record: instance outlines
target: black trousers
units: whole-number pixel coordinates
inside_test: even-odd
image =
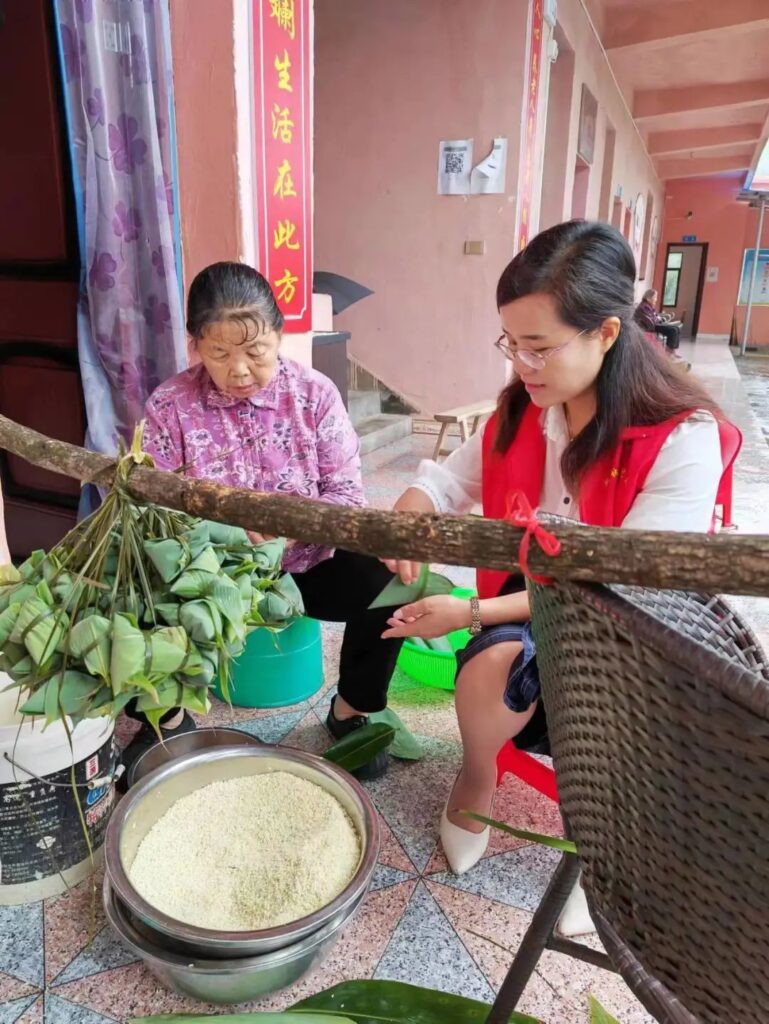
[[[304,573],[294,574],[294,579],[303,597],[307,616],[323,621],[346,623],[340,658],[338,691],[342,698],[358,711],[367,713],[386,708],[389,685],[403,640],[383,640],[381,636],[394,609],[368,610],[368,606],[393,577],[383,564],[373,557],[337,550],[332,558],[318,564]]]
[[[665,339],[666,348],[670,350],[674,350],[678,348],[680,343],[680,328],[674,325],[658,323],[654,329],[656,333],[662,335]]]
[[[394,609],[367,610],[369,605],[393,577],[389,570],[378,560],[373,557],[337,550],[332,558],[324,561],[303,573],[292,574],[303,598],[307,615],[318,620],[346,624],[340,657],[338,692],[356,710],[367,713],[386,708],[388,688],[403,640],[383,640],[381,636]],[[144,715],[137,711],[133,700],[125,710],[129,717],[144,721]],[[162,720],[169,720],[177,713],[173,709]]]

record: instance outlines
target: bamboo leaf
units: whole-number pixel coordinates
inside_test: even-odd
[[[193,599],[207,596],[216,582],[217,574],[200,570],[185,571],[171,586],[171,592],[181,598],[186,599]]]
[[[396,712],[390,708],[386,708],[382,711],[369,714],[369,722],[373,724],[383,723],[392,727],[395,731],[394,739],[389,749],[390,754],[396,758],[410,760],[419,760],[424,756],[424,752],[419,741],[409,730]]]
[[[131,616],[125,613],[117,613],[112,620],[112,639],[110,673],[113,691],[116,695],[123,690],[132,676],[139,674],[143,669],[146,657],[146,646],[144,636]]]
[[[418,580],[412,584],[404,584],[398,577],[394,577],[374,601],[369,605],[369,609],[386,608],[399,608],[431,596],[451,594],[454,588],[453,582],[443,575],[431,572],[427,566],[423,566]]]
[[[220,570],[220,564],[216,554],[212,547],[208,546],[195,558],[191,561],[188,567],[188,572],[197,571],[208,572],[217,575]]]
[[[466,811],[460,811],[462,815],[531,843],[544,846],[567,853],[577,854],[576,845],[570,840],[536,833],[514,828],[500,821]]]
[[[170,583],[177,577],[186,564],[186,557],[183,545],[177,539],[167,539],[163,540],[145,540],[143,546],[144,550],[161,579],[165,583]]]
[[[590,1024],[619,1024],[619,1021],[605,1010],[591,993],[590,1000]]]
[[[10,563],[0,565],[0,586],[7,586],[14,585],[22,580],[22,576],[18,569]]]
[[[395,731],[392,726],[381,723],[367,725],[355,730],[329,747],[324,754],[324,758],[351,772],[370,762],[376,755],[390,746],[395,736]]]
[[[368,980],[344,982],[326,991],[303,1000],[292,1007],[293,1012],[341,1012],[357,1024],[485,1024],[490,1010],[489,1004],[464,997],[397,982]],[[509,1019],[510,1024],[541,1024],[535,1018],[522,1014],[513,1013]]]
[[[108,680],[111,649],[110,643],[111,623],[106,617],[98,615],[89,615],[75,623],[69,634],[69,649],[73,657],[82,659],[90,674]]]
[[[129,1019],[128,1024],[354,1024],[353,1019],[346,1016],[342,1017],[335,1013],[299,1011],[272,1012],[268,1011],[233,1014],[199,1015],[173,1014],[159,1015]]]
[[[15,643],[23,643],[36,664],[41,667],[60,647],[69,625],[69,617],[63,612],[54,610],[38,596],[25,601],[20,610],[9,639]]]

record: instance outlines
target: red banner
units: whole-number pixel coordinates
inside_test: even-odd
[[[312,0],[253,0],[255,154],[257,202],[257,226],[259,269],[270,282],[286,321],[285,331],[296,333],[311,330],[313,265],[312,260]]]
[[[543,25],[543,0],[531,0],[532,4],[528,42],[528,73],[523,108],[523,118],[521,151],[519,168],[518,245],[519,251],[525,247],[530,237],[532,182],[536,144],[540,73]]]

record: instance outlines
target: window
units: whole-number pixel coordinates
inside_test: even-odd
[[[678,296],[681,269],[683,260],[683,252],[668,252],[664,282],[662,302],[662,307],[671,307],[676,305]]]

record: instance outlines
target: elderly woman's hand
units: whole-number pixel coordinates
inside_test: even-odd
[[[418,488],[409,487],[401,496],[394,505],[394,511],[425,513],[434,513],[435,509],[432,502],[425,492]],[[387,568],[396,575],[400,577],[403,583],[407,585],[414,583],[418,579],[422,568],[422,564],[413,560],[390,559],[381,559]]]
[[[254,545],[257,545],[278,539],[275,536],[262,534],[254,531],[247,531],[248,537]],[[296,544],[296,540],[286,540],[285,545],[285,549],[286,551],[292,548]]]

